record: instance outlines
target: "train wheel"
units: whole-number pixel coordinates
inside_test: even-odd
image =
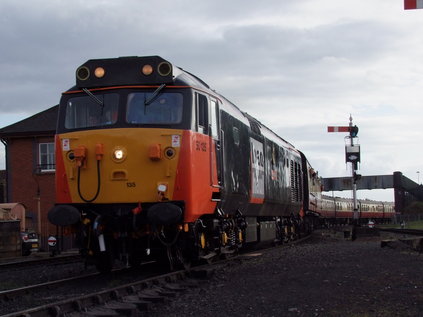
[[[192,266],[193,262],[198,261],[198,254],[199,256],[198,248],[195,244],[195,242],[193,238],[187,234],[181,234],[178,240],[173,247],[173,251],[176,262],[176,267],[188,270]]]
[[[96,257],[96,261],[95,265],[97,269],[100,273],[108,273],[112,270],[113,266],[113,257],[111,252],[107,251],[103,252],[100,252],[98,256]]]
[[[191,266],[191,260],[189,256],[184,255],[184,250],[183,250],[177,245],[172,245],[174,246],[169,246],[166,248],[167,258],[167,263],[168,261],[170,271],[174,271],[176,270],[183,269],[188,270]]]
[[[131,267],[137,268],[141,266],[142,257],[140,253],[134,252],[136,253],[131,254],[129,258],[129,263]]]
[[[187,252],[178,245],[176,245],[175,248],[175,253],[178,264],[182,266],[183,269],[187,270],[191,268],[192,262],[190,255],[184,254]]]
[[[140,267],[143,260],[146,260],[150,251],[149,248],[149,240],[146,238],[142,239],[138,238],[134,238],[129,240],[129,263],[131,267]]]
[[[102,273],[108,273],[112,270],[114,263],[114,259],[112,247],[112,244],[109,237],[106,235],[103,236],[103,243],[106,251],[102,251],[98,250],[95,254],[95,265],[98,271]]]
[[[228,259],[238,254],[238,248],[236,247],[222,247],[220,251],[220,257],[223,259]]]

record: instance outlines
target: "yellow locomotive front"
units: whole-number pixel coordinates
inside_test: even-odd
[[[180,147],[183,131],[179,129],[145,127],[141,130],[137,127],[112,127],[117,123],[118,115],[118,104],[105,102],[104,106],[95,104],[91,97],[68,98],[65,123],[65,127],[70,130],[83,128],[83,130],[58,134],[56,138],[57,161],[65,169],[58,175],[57,182],[58,186],[57,193],[60,203],[92,203],[103,204],[133,202],[151,202],[168,200],[173,194]],[[135,108],[146,112],[142,119],[152,119],[150,124],[180,124],[182,120],[182,94],[173,92],[162,94],[159,100],[147,107],[143,106],[137,101],[130,101],[126,119],[132,124],[145,124],[131,118],[131,110]],[[160,112],[165,107],[170,107],[175,113],[175,118],[165,118]],[[140,101],[145,93],[133,93],[129,92],[126,98],[130,99],[141,94]],[[157,118],[153,119],[156,110],[159,112]],[[87,112],[93,111],[93,117]],[[104,99],[111,98],[104,95]],[[110,121],[109,117],[115,118]]]
[[[217,179],[212,138],[206,134],[192,132],[193,88],[182,82],[175,84],[173,66],[158,56],[91,60],[77,69],[77,85],[63,94],[60,105],[56,142],[56,190],[57,204],[49,213],[49,221],[57,225],[78,227],[79,239],[82,249],[88,258],[92,258],[100,270],[110,270],[113,257],[124,257],[135,265],[154,248],[155,239],[165,246],[181,234],[189,234],[188,225],[200,215],[213,213],[217,204],[210,199],[219,188],[210,185]],[[195,173],[210,175],[209,179],[197,177]]]

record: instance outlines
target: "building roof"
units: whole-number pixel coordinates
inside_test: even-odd
[[[48,109],[38,113],[30,117],[0,129],[0,138],[18,137],[32,135],[51,135],[55,133],[56,129],[56,124],[58,113],[58,105],[57,105]]]

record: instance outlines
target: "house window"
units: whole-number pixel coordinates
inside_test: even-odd
[[[55,158],[54,143],[39,143],[39,150],[38,167],[41,172],[54,171],[55,171]]]

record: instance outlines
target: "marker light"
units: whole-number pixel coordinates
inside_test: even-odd
[[[166,158],[171,159],[174,157],[175,157],[176,152],[174,148],[170,147],[169,147],[165,149],[164,154]]]
[[[102,67],[97,67],[94,72],[94,74],[97,78],[101,78],[104,77],[105,73],[105,69]]]
[[[143,66],[142,69],[142,73],[147,76],[152,74],[153,72],[153,67],[151,65],[147,64]]]
[[[168,76],[172,71],[172,67],[170,63],[166,62],[161,62],[158,66],[158,73],[162,76]]]

